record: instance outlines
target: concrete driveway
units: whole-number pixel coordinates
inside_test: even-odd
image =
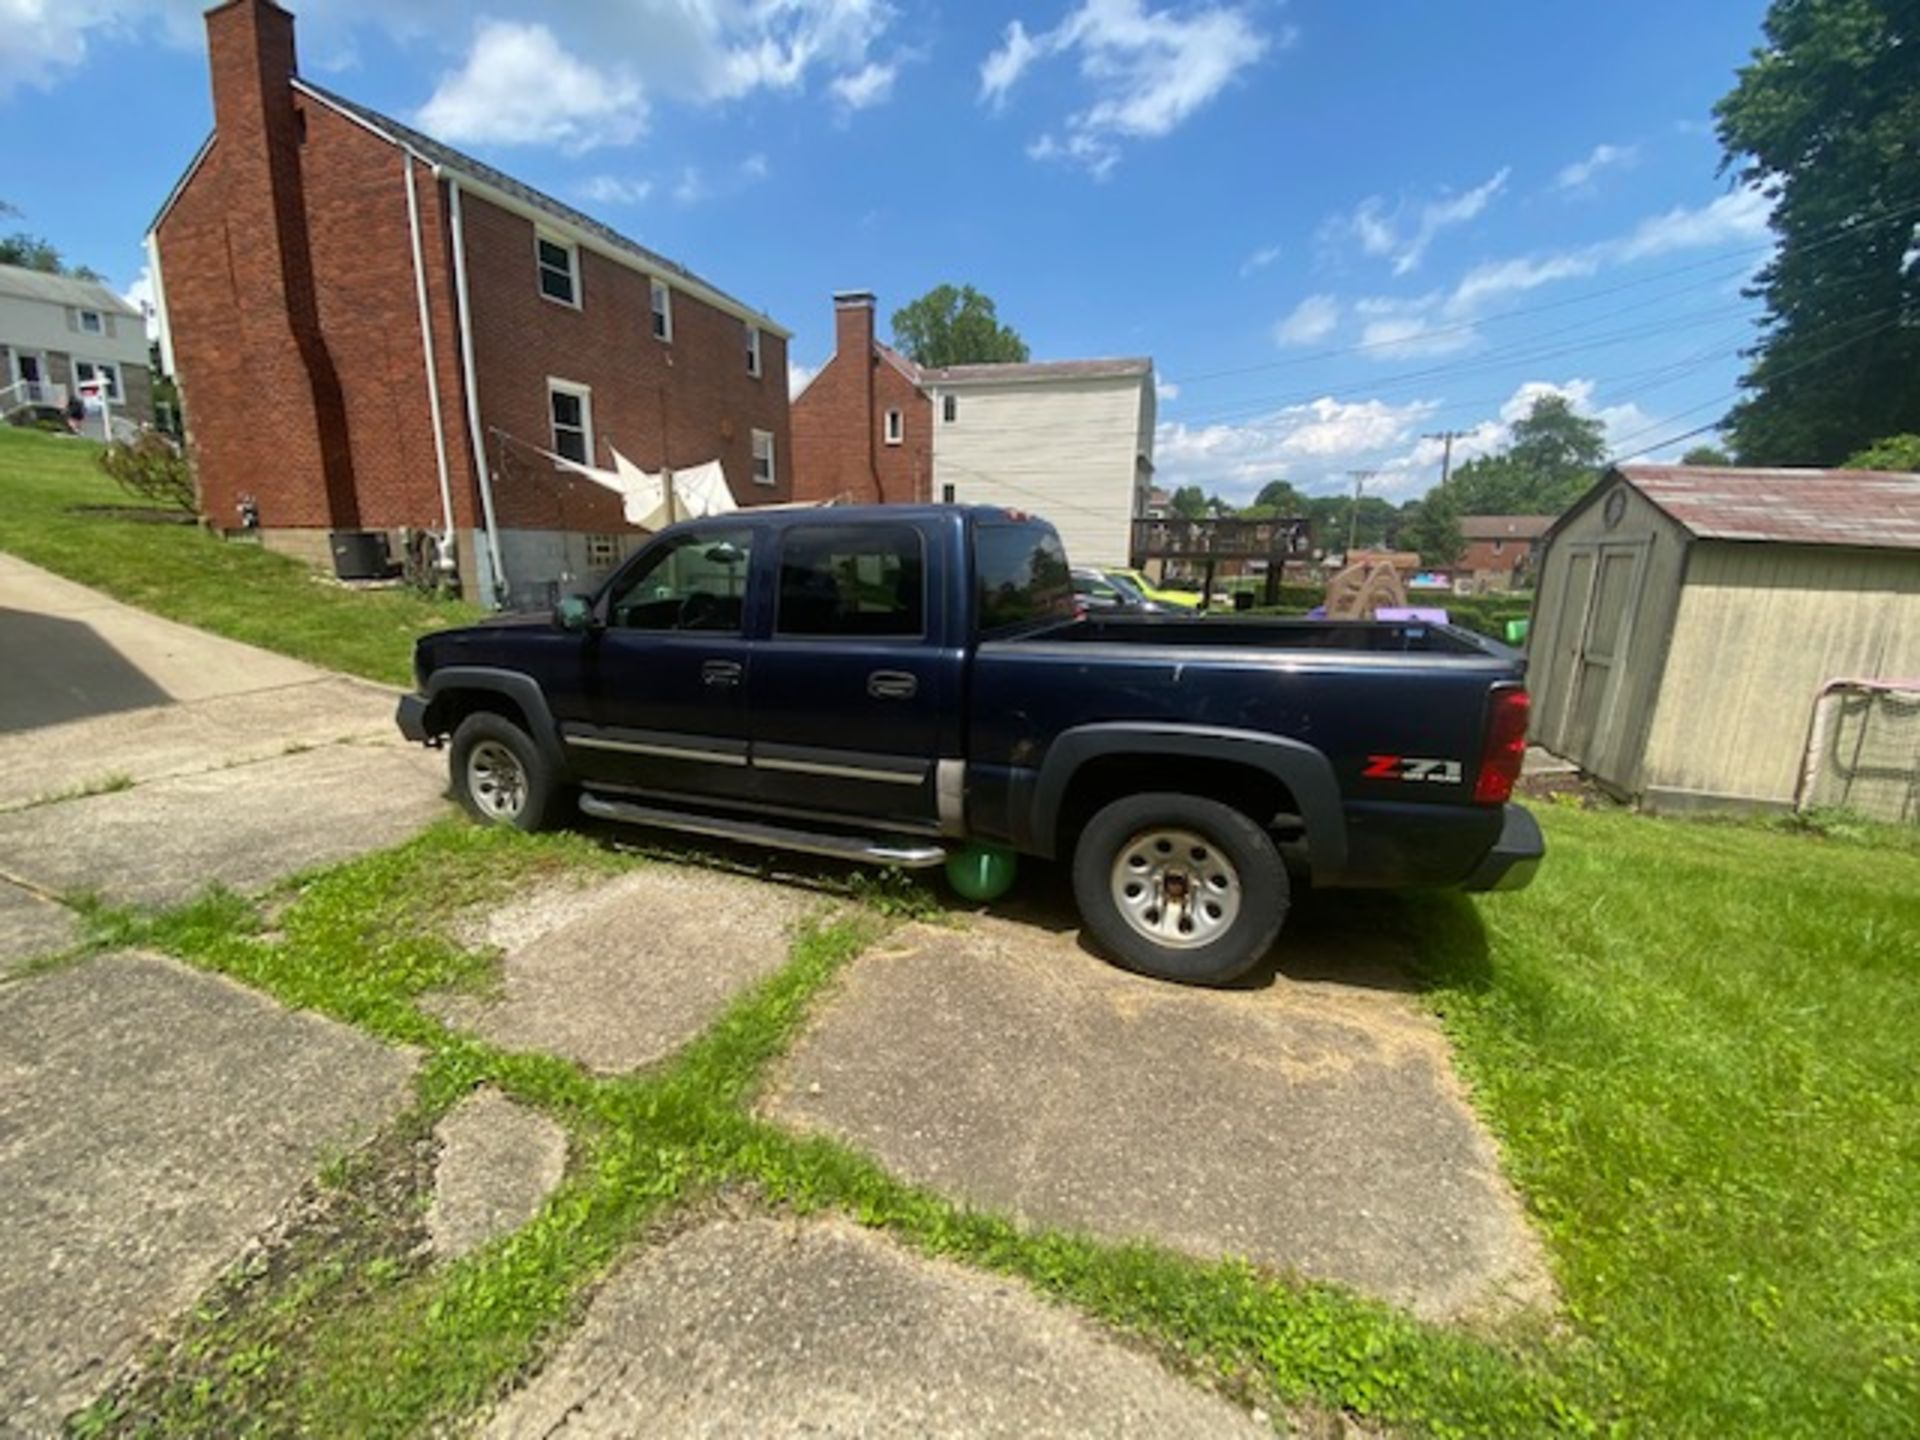
[[[401,743],[392,724],[393,692],[150,615],[5,555],[0,557],[0,786],[0,965],[59,949],[70,940],[74,922],[56,900],[85,893],[120,902],[171,903],[217,882],[242,889],[260,887],[288,872],[396,842],[445,810],[439,759]]]

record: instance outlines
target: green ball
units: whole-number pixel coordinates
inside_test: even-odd
[[[1010,850],[998,846],[969,844],[952,853],[946,863],[946,874],[955,891],[964,898],[975,901],[991,901],[1005,894],[1013,886],[1017,873],[1017,856]]]

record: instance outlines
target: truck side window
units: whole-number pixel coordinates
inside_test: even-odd
[[[681,536],[649,552],[634,573],[621,579],[609,609],[609,623],[615,627],[663,631],[677,630],[738,634],[742,631],[752,532],[745,528],[705,530]]]
[[[920,637],[925,631],[925,570],[922,534],[911,525],[797,525],[787,530],[782,542],[776,634],[790,636],[859,637]]]
[[[979,635],[986,637],[1074,618],[1074,595],[1067,558],[1055,530],[1043,521],[983,521],[975,527],[974,547]]]

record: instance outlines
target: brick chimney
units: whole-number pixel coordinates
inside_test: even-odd
[[[303,173],[304,122],[291,83],[296,73],[293,15],[269,0],[227,0],[206,13],[218,163],[226,199],[235,289],[252,334],[246,340],[263,387],[285,375],[282,392],[269,397],[281,425],[311,417],[313,451],[306,451],[307,435],[284,435],[282,456],[298,470],[300,451],[316,457],[329,525],[336,530],[357,528],[359,521],[344,394],[319,321]],[[296,367],[283,367],[277,360],[289,347],[297,358]],[[276,524],[262,496],[262,523]]]
[[[874,317],[875,297],[869,290],[835,292],[836,357],[860,378],[855,406],[860,433],[865,436],[863,480],[877,496],[879,491],[875,397],[875,368],[880,361],[875,349]]]

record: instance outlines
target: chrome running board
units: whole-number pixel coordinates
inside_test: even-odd
[[[767,822],[693,813],[612,799],[590,792],[582,793],[578,804],[583,813],[602,819],[659,828],[847,860],[910,868],[931,868],[943,864],[948,856],[944,846],[911,840],[828,833]]]

